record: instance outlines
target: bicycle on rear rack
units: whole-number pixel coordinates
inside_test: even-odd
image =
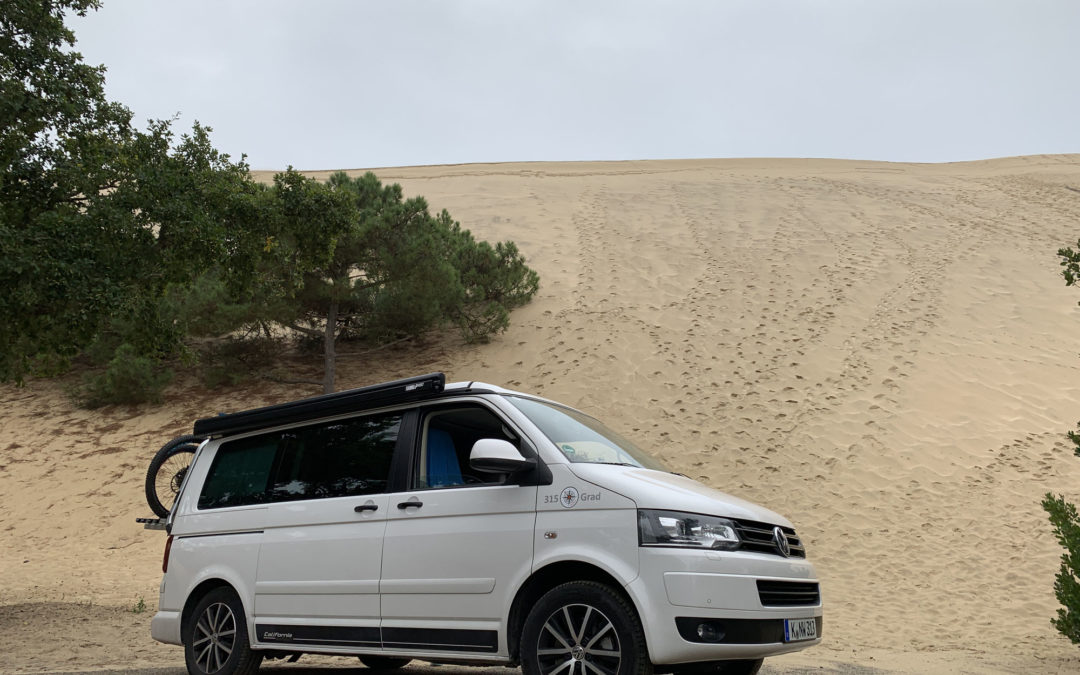
[[[145,494],[148,505],[159,518],[166,518],[172,508],[179,493],[181,485],[198,447],[206,437],[195,435],[183,435],[171,440],[156,452],[148,468],[145,481]]]

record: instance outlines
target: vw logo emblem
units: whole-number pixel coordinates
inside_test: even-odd
[[[777,526],[773,531],[773,539],[777,549],[782,556],[790,558],[791,550],[787,537],[781,528]]]

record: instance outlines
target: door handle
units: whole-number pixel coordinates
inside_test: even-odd
[[[400,509],[406,509],[410,507],[423,507],[423,502],[415,498],[413,498],[408,501],[398,503],[397,506]]]
[[[376,511],[378,510],[378,505],[373,503],[368,504],[357,505],[354,509],[355,512]]]

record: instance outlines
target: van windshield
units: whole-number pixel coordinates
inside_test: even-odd
[[[663,463],[593,418],[572,409],[518,396],[509,396],[505,398],[525,414],[561,451],[572,463],[617,464],[671,472]]]

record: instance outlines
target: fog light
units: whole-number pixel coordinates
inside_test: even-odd
[[[696,631],[698,637],[705,642],[718,642],[723,639],[724,635],[722,631],[713,623],[705,622],[698,625]]]

